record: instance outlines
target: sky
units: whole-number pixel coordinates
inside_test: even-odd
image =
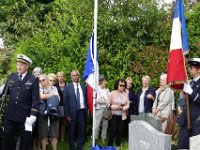
[[[159,5],[165,4],[169,4],[173,2],[174,1],[176,0],[156,0],[161,4]]]

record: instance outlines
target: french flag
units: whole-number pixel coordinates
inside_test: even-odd
[[[167,72],[167,83],[173,88],[177,89],[181,89],[183,88],[183,84],[187,79],[187,73],[185,67],[185,65],[184,54],[188,53],[189,49],[188,42],[185,19],[184,10],[183,0],[176,0],[176,4],[175,5],[173,22],[172,29],[171,39],[169,56]]]
[[[97,58],[95,59],[95,56],[98,56],[94,54],[97,53],[97,49],[95,52],[94,45],[94,35],[93,33],[90,41],[90,45],[89,45],[87,54],[86,63],[85,65],[83,78],[84,80],[87,84],[87,93],[88,107],[90,112],[92,113],[93,109],[93,95],[97,92],[99,72],[98,69],[98,63]],[[95,61],[96,59],[96,68],[95,65]]]

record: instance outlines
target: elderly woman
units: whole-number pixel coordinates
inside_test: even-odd
[[[37,78],[39,78],[39,74],[40,75],[43,73],[42,68],[38,67],[35,67],[32,72],[33,75]]]
[[[102,75],[99,79],[99,83],[97,96],[96,103],[96,111],[95,116],[96,120],[95,133],[95,137],[96,141],[98,138],[99,130],[101,123],[102,125],[101,138],[103,143],[105,143],[105,140],[107,136],[108,120],[103,119],[103,113],[106,108],[108,96],[110,93],[108,88],[106,88],[106,78],[103,76]]]
[[[116,144],[118,148],[119,149],[121,142],[122,129],[123,121],[127,119],[127,112],[129,108],[129,100],[128,95],[125,91],[126,85],[126,81],[122,79],[118,79],[120,80],[117,80],[114,86],[114,91],[112,91],[108,97],[108,104],[111,108],[113,115],[111,121],[111,128],[109,136],[108,145],[111,146],[113,145],[113,141],[115,137]]]
[[[136,107],[136,114],[150,113],[152,112],[152,108],[156,94],[154,89],[151,87],[150,86],[150,77],[148,76],[143,76],[142,79],[142,87],[138,90],[137,94]]]
[[[57,78],[56,74],[52,73],[50,73],[47,75],[49,83],[51,86],[55,86],[57,82]]]
[[[162,123],[161,128],[162,132],[165,132],[166,127],[167,123],[167,119],[172,112],[172,111],[174,108],[174,93],[168,86],[166,82],[167,76],[167,74],[162,74],[160,77],[160,87],[156,92],[156,98],[153,105],[152,109],[152,113],[156,116],[160,118]]]
[[[46,150],[47,140],[49,136],[51,144],[52,145],[52,149],[55,150],[57,149],[57,139],[59,135],[59,119],[55,120],[51,120],[50,117],[50,116],[39,115],[39,120],[38,118],[39,124],[39,128],[38,126],[39,134],[40,135],[38,135],[41,142],[42,150]],[[52,96],[57,96],[58,98],[54,100],[57,102],[54,103],[58,103],[56,100],[58,100],[59,102],[59,95],[56,87],[52,86],[49,84],[49,80],[47,76],[43,74],[39,76],[40,88],[40,97],[41,101],[45,102],[45,101],[49,100]]]

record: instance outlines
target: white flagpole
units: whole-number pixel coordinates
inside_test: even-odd
[[[94,81],[93,79],[94,83],[92,84],[94,84],[93,97],[93,126],[92,141],[92,146],[95,147],[95,127],[96,125],[95,110],[96,94],[97,90],[96,92],[97,88],[96,90],[97,84],[96,86],[97,82],[96,84],[97,72],[97,25],[98,9],[98,0],[94,0],[94,73],[93,77]]]

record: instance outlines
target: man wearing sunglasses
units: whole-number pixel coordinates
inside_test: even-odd
[[[9,89],[4,91],[4,94],[9,94],[10,96],[6,110],[5,114],[4,135],[4,142],[3,149],[6,150],[15,150],[15,144],[16,146],[14,134],[15,136],[16,134],[16,130],[18,134],[19,132],[20,142],[19,149],[22,150],[28,150],[30,145],[31,138],[32,124],[36,121],[36,117],[38,113],[39,103],[39,87],[38,80],[32,75],[28,72],[29,67],[32,63],[31,59],[24,55],[18,53],[17,58],[17,65],[16,63],[17,72],[10,75],[6,83],[5,89]],[[5,93],[5,91],[7,91],[7,93]]]

